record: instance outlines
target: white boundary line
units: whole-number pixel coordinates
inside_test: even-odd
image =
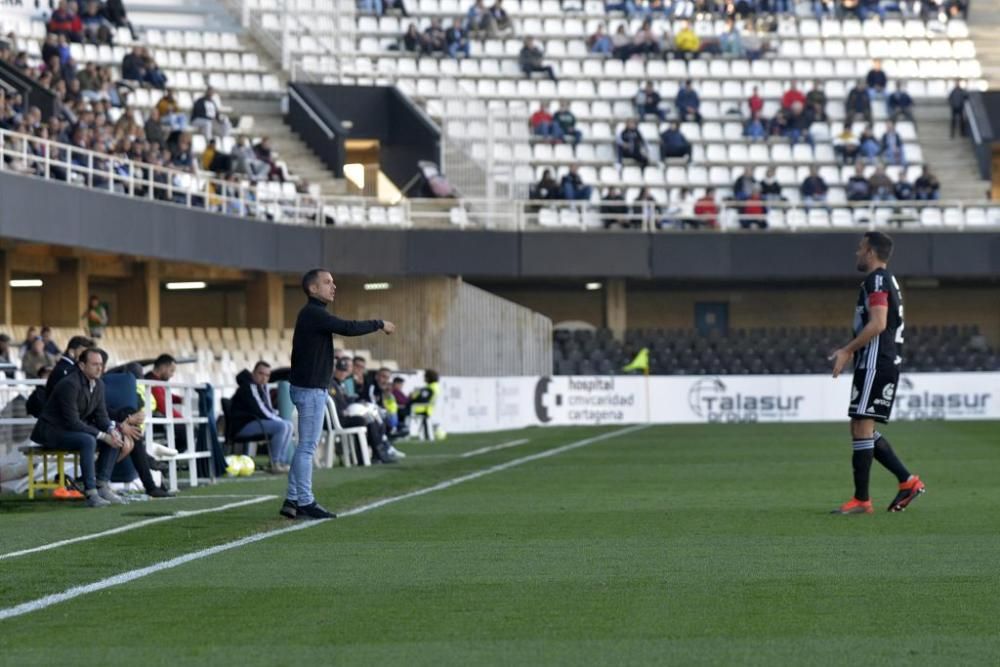
[[[460,458],[466,458],[489,452],[495,451],[528,443],[530,440],[526,438],[486,447],[460,454]]]
[[[27,555],[46,551],[82,542],[119,534],[147,526],[183,518],[218,512],[272,500],[278,497],[273,495],[262,495],[238,502],[230,503],[217,507],[194,510],[181,510],[168,515],[146,519],[96,533],[70,538],[23,550],[0,554],[0,561],[7,560]],[[206,498],[212,496],[200,496]]]
[[[273,537],[318,526],[326,523],[329,519],[297,523],[287,527],[254,534],[238,540],[183,555],[139,569],[126,572],[88,584],[71,588],[59,593],[46,596],[11,607],[0,609],[0,621],[41,610],[81,596],[123,584],[185,564]],[[473,472],[418,490],[368,503],[339,513],[340,518],[354,516],[405,500],[447,489],[457,485],[538,460],[554,456],[599,442],[647,428],[647,424],[627,427],[567,444]]]

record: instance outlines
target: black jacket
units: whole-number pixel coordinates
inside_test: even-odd
[[[249,371],[243,370],[236,377],[238,388],[233,396],[230,411],[231,428],[233,434],[237,434],[248,424],[258,420],[267,420],[280,418],[277,412],[272,405],[267,387],[255,384]]]
[[[58,383],[47,399],[44,407],[31,435],[31,439],[40,444],[57,445],[58,442],[48,440],[58,437],[59,432],[83,432],[95,436],[102,432],[108,432],[112,427],[106,408],[104,384],[101,379],[96,380],[92,391],[89,386],[88,381],[81,370],[77,370],[63,381]]]
[[[75,371],[78,371],[78,367],[75,361],[65,356],[61,356],[59,360],[53,369],[46,382],[45,389],[47,395],[52,395],[56,384],[66,377],[70,375]]]
[[[383,320],[350,321],[341,319],[327,312],[324,303],[314,298],[309,298],[308,302],[299,312],[294,330],[291,362],[290,383],[294,386],[304,388],[320,388],[325,389],[330,386],[333,367],[333,335],[348,336],[360,336],[383,329]]]

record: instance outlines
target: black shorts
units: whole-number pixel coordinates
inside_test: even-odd
[[[873,419],[878,422],[885,423],[889,420],[894,402],[899,376],[899,367],[877,367],[869,369],[856,369],[853,377],[850,404],[848,414],[852,419]]]

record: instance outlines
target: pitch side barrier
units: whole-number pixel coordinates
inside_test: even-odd
[[[511,377],[442,377],[442,389],[434,419],[451,433],[487,431],[545,425],[582,425],[813,422],[844,421],[851,389],[849,374],[836,379],[826,375],[575,376]],[[904,373],[896,386],[886,387],[885,399],[895,398],[893,420],[1000,420],[1000,372],[973,373]]]

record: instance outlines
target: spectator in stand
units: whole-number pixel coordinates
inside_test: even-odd
[[[251,372],[244,370],[236,377],[238,387],[232,398],[230,414],[232,433],[239,437],[267,436],[269,444],[270,470],[276,473],[288,473],[288,467],[285,463],[293,431],[292,423],[282,418],[272,404],[268,385],[271,375],[271,365],[264,361],[258,361]]]
[[[44,367],[53,367],[57,362],[57,356],[47,352],[45,348],[45,342],[40,336],[36,336],[31,342],[26,352],[21,355],[21,369],[27,379],[37,379],[39,370]]]
[[[764,177],[760,183],[761,194],[763,201],[781,201],[785,200],[782,194],[781,184],[777,181],[776,174],[776,169],[772,166],[767,166]]]
[[[585,184],[579,174],[579,166],[574,164],[569,167],[568,173],[563,176],[561,184],[563,199],[568,200],[574,200],[589,201],[591,197],[593,190],[591,186]]]
[[[911,201],[915,199],[915,189],[913,184],[909,182],[906,176],[906,170],[900,170],[897,182],[894,184],[893,193],[896,200],[901,201]]]
[[[409,17],[409,14],[405,7],[404,0],[383,0],[383,9],[382,14],[386,15],[390,13],[398,13],[405,18]]]
[[[239,136],[232,152],[233,166],[235,173],[247,175],[254,182],[263,180],[267,180],[271,168],[270,165],[262,160],[258,159],[247,137],[245,136]]]
[[[869,164],[874,164],[878,158],[882,151],[881,145],[874,135],[872,127],[869,123],[864,129],[859,138],[859,156],[867,160]]]
[[[752,89],[752,93],[747,102],[750,115],[756,114],[760,114],[763,112],[764,102],[763,98],[759,95],[759,86],[754,86]]]
[[[734,19],[730,18],[726,20],[725,29],[719,37],[719,44],[722,54],[732,57],[741,58],[746,57],[746,51],[740,31]]]
[[[502,4],[504,0],[495,0],[493,5],[489,8],[489,12],[493,19],[495,27],[499,37],[507,37],[513,35],[513,24],[508,14]]]
[[[149,115],[143,127],[143,135],[147,142],[158,145],[161,147],[165,145],[166,141],[166,134],[164,133],[163,126],[160,121],[160,116],[158,111],[155,107],[150,110]]]
[[[827,97],[822,82],[818,80],[814,81],[812,89],[806,94],[806,102],[807,106],[812,107],[816,113],[816,120],[826,120],[826,111]]]
[[[753,176],[751,167],[747,166],[739,177],[735,181],[733,187],[733,198],[738,201],[744,201],[749,198],[753,190],[758,185]]]
[[[801,107],[805,105],[806,101],[805,95],[798,89],[794,80],[792,80],[790,87],[784,94],[781,103],[782,110],[789,111],[798,103]]]
[[[612,186],[606,190],[602,198],[602,202],[600,211],[602,216],[602,223],[605,229],[609,229],[613,226],[617,225],[623,228],[628,226],[628,221],[626,217],[629,208],[625,205],[625,198],[623,193],[620,188]]]
[[[740,208],[739,224],[742,229],[749,229],[754,226],[764,229],[768,228],[767,216],[767,209],[764,202],[760,185],[755,184],[753,187],[749,196]]]
[[[872,65],[872,67],[867,74],[866,79],[867,88],[869,96],[873,99],[885,97],[888,82],[887,75],[883,72],[880,59],[874,59]]]
[[[111,45],[112,41],[111,25],[101,11],[100,3],[95,0],[88,0],[81,18],[85,40],[91,43]]]
[[[0,333],[0,365],[12,365],[10,344],[11,340],[10,336],[5,333]]]
[[[181,110],[177,100],[177,95],[176,91],[172,89],[168,89],[157,103],[156,108],[160,117],[161,121],[173,130],[184,130],[187,126],[187,117]]]
[[[619,24],[612,38],[612,56],[626,62],[633,55],[633,46],[632,39],[627,35],[625,24]]]
[[[638,129],[638,122],[634,119],[629,119],[616,141],[616,149],[617,163],[620,167],[624,159],[632,159],[638,162],[641,167],[645,168],[649,161],[649,152],[645,140]]]
[[[40,332],[40,336],[44,342],[44,348],[45,352],[57,358],[61,354],[61,350],[58,344],[54,340],[52,336],[52,329],[48,326],[43,326]]]
[[[83,42],[83,24],[78,12],[77,2],[61,0],[51,15],[47,27],[47,31],[59,35],[63,35],[69,40],[76,43]]]
[[[633,38],[633,43],[632,54],[639,54],[647,56],[656,56],[662,51],[661,40],[659,36],[654,32],[651,19],[646,18],[643,22]]]
[[[20,344],[18,350],[18,356],[23,357],[28,351],[32,345],[35,338],[38,337],[38,331],[36,326],[30,326],[27,330],[25,339]]]
[[[563,141],[569,140],[574,144],[578,144],[582,139],[582,132],[576,128],[576,118],[570,109],[568,101],[562,100],[556,112],[553,116],[553,129],[556,134],[556,138]]]
[[[105,0],[102,10],[103,14],[110,24],[115,27],[127,27],[131,34],[133,40],[137,39],[136,33],[131,23],[128,19],[126,10],[124,6],[123,0]]]
[[[856,161],[859,150],[859,146],[858,139],[854,133],[850,124],[845,124],[842,130],[833,140],[834,153],[839,157],[842,165],[847,165],[852,164]]]
[[[632,202],[632,210],[633,216],[631,227],[638,229],[648,229],[654,226],[658,221],[658,205],[656,200],[651,193],[648,187],[642,187],[636,198]]]
[[[788,114],[784,135],[789,139],[791,144],[793,145],[802,140],[815,149],[815,143],[810,129],[812,122],[812,115],[803,108],[803,104],[799,102],[794,102]]]
[[[906,166],[905,152],[902,139],[899,133],[896,129],[893,121],[887,121],[885,131],[881,139],[881,155],[882,159],[886,164]]]
[[[934,176],[929,167],[925,165],[920,176],[917,179],[915,183],[915,198],[920,201],[937,200],[941,197],[939,192],[940,186],[938,179]]]
[[[223,178],[227,176],[232,170],[233,161],[231,154],[225,153],[218,147],[216,139],[211,139],[208,143],[200,158],[200,165],[202,170],[210,171]]]
[[[809,166],[809,174],[803,181],[800,187],[800,195],[804,204],[807,209],[816,203],[826,203],[828,192],[828,187],[824,179],[820,176],[816,165]]]
[[[265,136],[259,139],[261,140],[254,146],[254,152],[259,160],[263,161],[269,165],[270,169],[268,176],[269,180],[285,181],[280,167],[277,162],[276,155],[271,149],[270,144],[269,137]]]
[[[209,140],[218,135],[225,137],[230,134],[232,127],[228,116],[221,113],[221,106],[218,94],[210,85],[203,95],[194,102],[191,115],[191,125],[202,133]]]
[[[121,65],[121,77],[126,80],[141,81],[145,80],[145,59],[143,56],[143,48],[137,45],[129,52],[124,56]]]
[[[401,48],[406,52],[422,54],[429,52],[426,41],[425,36],[419,32],[416,24],[411,22],[408,26],[406,31],[401,38]]]
[[[868,123],[872,123],[872,116],[871,99],[867,91],[866,82],[862,80],[857,83],[850,91],[847,98],[845,112],[846,116],[845,120],[845,124],[849,124],[853,123],[857,116],[861,116]]]
[[[548,102],[542,102],[539,107],[531,116],[529,120],[529,124],[533,135],[541,137],[554,138],[553,117],[547,110]]]
[[[588,37],[586,42],[589,53],[604,55],[611,55],[614,47],[611,37],[606,32],[606,24],[600,23],[593,34]]]
[[[869,184],[871,189],[871,199],[874,201],[888,201],[894,199],[893,195],[894,185],[887,175],[884,166],[878,165],[869,180]]]
[[[674,40],[674,50],[682,57],[686,59],[697,58],[701,47],[701,40],[693,30],[689,21],[683,21],[680,29],[677,33]]]
[[[545,169],[538,183],[532,186],[529,195],[532,200],[560,200],[562,196],[560,184],[555,179],[550,169]]]
[[[862,164],[858,163],[855,168],[855,172],[849,179],[846,185],[846,194],[848,201],[868,201],[871,199],[872,191],[869,181],[864,174],[864,168]]]
[[[640,12],[635,0],[620,0],[617,2],[611,2],[605,0],[605,12],[608,13],[619,11],[625,13],[628,19],[631,19],[640,13]]]
[[[432,18],[431,23],[425,31],[424,36],[425,51],[428,53],[439,52],[444,52],[446,47],[446,35],[440,18]]]
[[[652,81],[647,81],[644,87],[639,90],[635,97],[636,114],[641,123],[647,114],[651,114],[655,116],[662,122],[666,120],[666,113],[660,108],[661,96],[655,89]]]
[[[779,109],[768,123],[768,137],[785,137],[788,126],[787,118],[784,111]]]
[[[498,37],[496,21],[490,11],[485,6],[484,0],[476,0],[467,12],[466,23],[469,34],[481,39],[483,38],[494,39]]]
[[[104,328],[108,325],[109,319],[107,309],[98,296],[92,295],[89,300],[87,310],[82,314],[81,318],[85,323],[91,337],[97,339],[103,337]]]
[[[714,188],[708,187],[703,196],[696,201],[694,207],[694,226],[697,228],[703,228],[718,229],[718,218],[719,208],[715,201],[715,192]]]
[[[771,48],[770,43],[761,37],[752,20],[747,20],[742,35],[742,42],[746,57],[751,61],[757,60],[765,55]]]
[[[968,94],[961,79],[956,79],[954,88],[950,92],[948,96],[948,103],[951,111],[950,124],[950,137],[954,138],[957,130],[961,137],[966,136],[965,120],[964,115],[964,106],[968,98]]]
[[[470,46],[467,32],[462,28],[462,18],[456,18],[445,34],[447,53],[452,57],[457,59],[459,53],[463,54],[466,58],[470,56]]]
[[[382,0],[358,0],[358,8],[362,13],[378,15],[382,15],[384,11],[384,8]]]
[[[661,158],[665,159],[670,158],[685,158],[688,163],[692,158],[692,147],[690,143],[680,130],[680,123],[673,122],[661,135]]]
[[[661,228],[671,225],[679,229],[683,229],[688,227],[697,228],[698,224],[695,218],[694,209],[696,199],[689,188],[681,188],[676,200],[671,200],[666,210],[664,218],[661,222]]]
[[[700,99],[696,91],[693,89],[692,80],[688,78],[685,82],[683,87],[679,89],[675,99],[675,105],[679,120],[685,122],[692,120],[696,122],[700,125],[702,122],[702,117],[700,113]]]
[[[747,138],[754,141],[760,141],[766,139],[768,131],[764,121],[760,116],[759,112],[753,112],[750,118],[744,123],[743,132],[743,137]]]
[[[892,121],[897,122],[902,117],[911,122],[915,122],[913,112],[913,99],[905,89],[904,80],[898,80],[896,84],[896,90],[889,95],[887,103],[888,112]]]
[[[519,67],[526,77],[530,78],[534,72],[543,72],[553,81],[557,80],[556,75],[552,66],[543,64],[544,53],[539,47],[535,45],[533,38],[529,37],[524,40],[519,56]]]

